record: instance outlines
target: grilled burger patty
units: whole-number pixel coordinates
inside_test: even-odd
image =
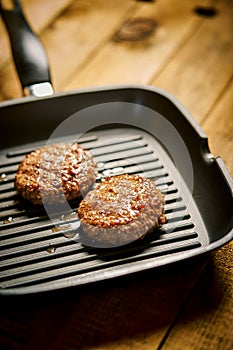
[[[145,236],[147,232],[166,222],[166,218],[164,214],[164,205],[165,201],[164,196],[156,186],[155,182],[137,175],[131,175],[125,174],[106,178],[103,182],[99,183],[95,189],[89,192],[79,205],[78,212],[83,230],[92,240],[106,244],[113,245],[122,245],[136,240]]]
[[[49,204],[62,202],[66,200],[70,201],[80,197],[86,193],[90,186],[94,183],[96,175],[95,166],[93,159],[90,153],[77,143],[58,143],[38,149],[27,155],[20,164],[15,179],[15,187],[20,194],[26,199],[36,204],[48,203]]]

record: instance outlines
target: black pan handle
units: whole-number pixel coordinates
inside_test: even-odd
[[[48,95],[53,93],[48,62],[47,55],[43,46],[37,35],[33,32],[26,19],[23,13],[21,5],[19,0],[11,0],[10,4],[9,6],[9,1],[4,3],[4,0],[0,0],[0,11],[8,32],[15,64],[22,87],[25,94],[29,93],[32,95],[39,96]]]

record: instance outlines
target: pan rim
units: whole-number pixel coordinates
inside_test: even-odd
[[[176,106],[198,133],[201,138],[208,139],[206,134],[201,127],[199,123],[195,120],[191,114],[181,102],[175,97],[167,91],[157,87],[151,85],[143,84],[117,84],[115,85],[108,85],[99,87],[95,87],[83,88],[76,90],[65,91],[59,92],[55,92],[51,95],[41,97],[27,96],[1,102],[0,103],[0,109],[10,106],[44,100],[48,100],[52,99],[66,96],[71,95],[75,95],[91,93],[105,92],[109,91],[128,90],[140,90],[147,91],[155,93],[164,97]]]

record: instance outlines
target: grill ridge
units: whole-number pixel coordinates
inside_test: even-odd
[[[116,269],[136,263],[153,260],[171,254],[175,254],[200,247],[202,245],[194,223],[192,221],[192,214],[188,210],[182,195],[179,191],[161,157],[146,138],[145,135],[129,133],[116,138],[93,135],[82,138],[80,143],[92,153],[97,164],[99,172],[97,182],[101,181],[107,174],[123,173],[138,174],[156,180],[157,186],[165,196],[166,200],[165,207],[165,213],[168,218],[168,222],[153,233],[148,235],[143,241],[137,242],[115,249],[97,249],[84,246],[80,234],[80,230],[72,227],[72,223],[77,222],[78,218],[74,217],[65,217],[63,213],[57,213],[51,221],[43,210],[35,208],[21,199],[14,189],[14,175],[23,156],[39,146],[37,145],[8,151],[2,158],[0,164],[0,175],[5,174],[0,184],[0,197],[1,201],[0,210],[1,251],[0,260],[0,288],[16,288],[20,286],[39,286],[53,281],[60,280],[74,276],[84,276],[92,274],[98,274],[106,270]],[[77,205],[71,208],[76,212]],[[55,226],[58,231],[52,231]],[[64,235],[71,233],[70,237]],[[6,222],[11,217],[12,221]],[[49,248],[54,248],[49,252]],[[72,233],[76,234],[73,238]]]

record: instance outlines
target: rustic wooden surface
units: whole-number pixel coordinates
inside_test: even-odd
[[[222,158],[233,175],[233,78],[233,0],[161,0],[149,1],[123,0],[22,0],[23,8],[28,19],[46,47],[51,65],[53,82],[56,92],[85,87],[127,83],[141,83],[157,86],[173,94],[192,114],[208,135],[211,153]],[[118,282],[95,286],[79,291],[74,290],[42,296],[5,301],[0,310],[0,345],[2,349],[31,349],[154,350],[231,350],[233,346],[233,246],[232,242],[219,250],[209,259],[172,268]],[[12,60],[8,38],[3,24],[0,20],[0,101],[17,98],[22,95],[21,89]],[[153,20],[154,28],[148,36],[142,36],[140,31],[128,33],[126,24],[138,18]],[[215,13],[200,15],[195,10],[199,6],[214,8]]]

